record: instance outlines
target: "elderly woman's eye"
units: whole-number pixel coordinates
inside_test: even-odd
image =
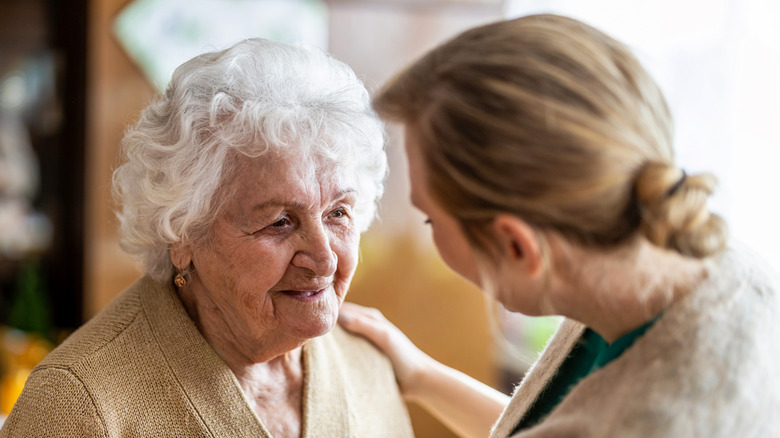
[[[339,208],[330,213],[331,217],[339,218],[347,216],[347,212],[346,209],[342,208]]]
[[[290,221],[289,220],[289,219],[285,217],[271,224],[272,227],[282,227],[288,225]]]

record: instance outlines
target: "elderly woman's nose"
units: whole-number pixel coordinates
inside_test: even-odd
[[[297,267],[308,269],[318,276],[325,277],[333,275],[336,271],[338,258],[331,245],[331,238],[323,227],[317,227],[317,229],[303,236],[300,247],[292,259],[292,264]]]

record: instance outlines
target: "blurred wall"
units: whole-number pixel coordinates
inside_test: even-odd
[[[93,315],[140,275],[140,269],[118,248],[117,223],[114,217],[110,191],[112,173],[125,127],[136,120],[139,113],[153,97],[154,89],[136,66],[132,64],[112,35],[111,29],[113,18],[128,0],[93,0],[89,2],[88,21],[87,114],[85,252],[85,293],[84,310],[87,318]]]
[[[484,301],[481,293],[453,274],[439,261],[423,223],[424,218],[409,206],[407,178],[399,127],[389,127],[390,141],[388,148],[391,170],[386,193],[380,209],[381,219],[362,237],[361,262],[348,299],[363,304],[378,307],[422,348],[437,359],[494,386],[497,381]],[[111,34],[112,21],[128,0],[91,0],[89,9],[88,76],[86,266],[85,315],[92,316],[141,274],[139,269],[119,248],[110,195],[111,175],[124,129],[136,120],[140,110],[153,98],[153,88]],[[500,18],[501,1],[330,0],[330,49],[335,56],[351,65],[373,91],[393,73],[432,46],[468,27]],[[424,412],[412,406],[413,423],[419,437],[448,437],[453,435]]]

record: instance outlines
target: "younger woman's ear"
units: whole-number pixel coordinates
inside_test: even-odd
[[[192,259],[189,246],[185,245],[181,242],[176,242],[170,246],[169,253],[172,262],[174,266],[179,270],[183,270],[187,268],[191,263]]]
[[[541,252],[541,245],[538,237],[534,229],[525,221],[515,216],[507,214],[502,214],[495,218],[493,224],[494,230],[500,245],[502,256],[509,259],[504,261],[513,262],[529,276],[535,276],[541,273],[543,266],[543,256]]]

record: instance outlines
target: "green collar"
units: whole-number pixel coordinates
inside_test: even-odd
[[[656,317],[630,332],[622,336],[610,344],[606,343],[600,335],[593,333],[605,343],[606,347],[600,350],[595,359],[590,373],[606,365],[617,358],[650,328],[656,321],[658,317]]]
[[[514,433],[534,425],[543,420],[580,380],[616,359],[650,328],[658,318],[658,316],[646,323],[609,344],[597,333],[589,327],[585,330],[580,339],[571,351],[545,389],[534,402],[514,429]]]

